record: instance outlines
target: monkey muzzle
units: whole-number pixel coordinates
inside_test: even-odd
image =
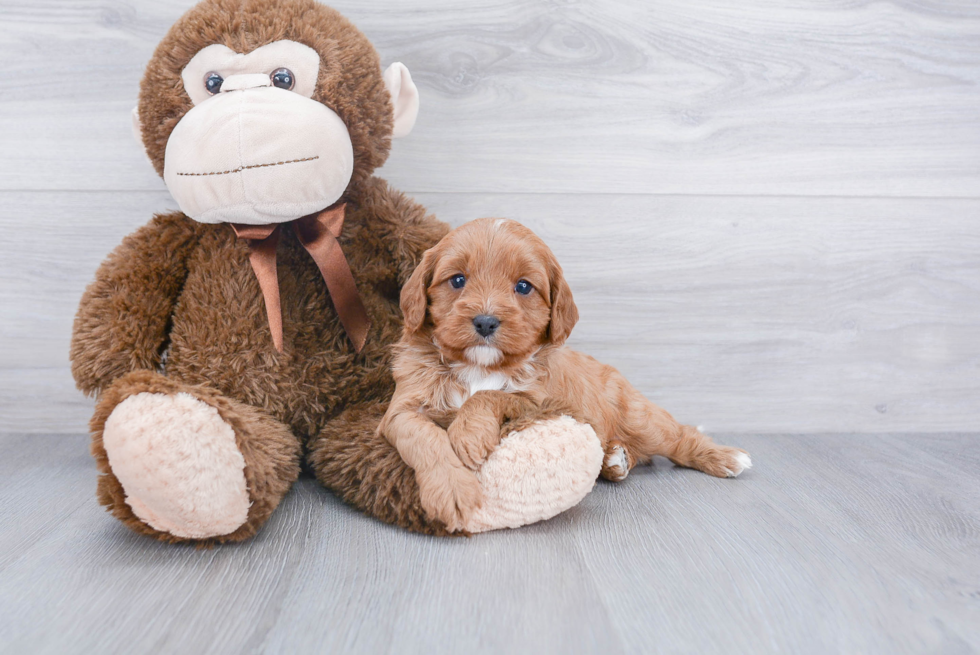
[[[164,180],[182,212],[200,222],[257,225],[286,222],[320,211],[336,202],[346,189],[353,173],[353,148],[346,126],[337,114],[321,103],[293,92],[271,86],[268,74],[239,74],[225,78],[219,93],[194,106],[175,126],[166,146]]]

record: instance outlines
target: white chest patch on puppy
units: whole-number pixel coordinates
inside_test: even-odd
[[[458,409],[470,397],[479,391],[486,391],[490,390],[512,392],[519,390],[508,376],[499,372],[492,372],[480,365],[464,366],[455,367],[454,372],[457,379],[464,387],[465,391],[461,394],[456,394],[452,399],[453,405]]]
[[[465,367],[461,367],[457,372],[459,379],[468,389],[469,395],[472,395],[478,391],[487,390],[504,390],[509,382],[509,378],[505,375],[499,372],[490,372],[481,366],[469,366]]]

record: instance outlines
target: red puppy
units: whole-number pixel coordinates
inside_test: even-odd
[[[459,529],[481,502],[480,485],[474,473],[500,440],[500,423],[548,403],[570,408],[573,415],[593,426],[606,454],[601,475],[607,479],[621,481],[635,464],[659,454],[682,466],[694,468],[718,477],[734,477],[752,465],[748,454],[739,449],[716,445],[696,428],[678,424],[666,411],[646,399],[615,369],[562,346],[579,317],[571,292],[553,253],[531,230],[507,219],[479,219],[453,230],[425,255],[400,294],[405,333],[395,348],[393,371],[396,383],[395,395],[379,428],[417,475],[424,510],[452,530]]]

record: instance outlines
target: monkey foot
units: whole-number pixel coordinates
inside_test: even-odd
[[[536,423],[525,429],[506,436],[489,456],[477,474],[484,493],[483,504],[463,527],[470,532],[480,532],[502,528],[512,528],[548,519],[578,504],[593,489],[603,463],[604,454],[599,440],[591,426],[578,422],[567,416]]]
[[[153,528],[183,538],[200,539],[230,534],[246,522],[250,503],[244,472],[245,460],[237,445],[234,431],[219,415],[216,409],[187,393],[168,394],[143,392],[128,397],[115,407],[105,423],[103,442],[113,474],[117,477],[126,494],[125,501],[137,517]]]

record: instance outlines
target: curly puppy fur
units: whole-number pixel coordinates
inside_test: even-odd
[[[219,42],[242,54],[282,38],[312,46],[322,57],[315,97],[344,119],[354,145],[354,175],[345,193],[347,216],[339,239],[372,324],[363,352],[355,353],[335,312],[319,271],[288,225],[284,225],[277,253],[284,332],[284,352],[274,349],[260,289],[248,260],[248,246],[226,225],[199,224],[179,212],[159,215],[129,237],[105,260],[82,298],[74,326],[70,357],[78,388],[100,397],[92,424],[93,448],[102,476],[99,482],[99,501],[133,530],[168,541],[186,541],[143,525],[132,513],[101,445],[101,432],[112,409],[129,395],[149,390],[161,393],[187,392],[215,408],[233,428],[246,461],[245,473],[252,504],[247,523],[233,533],[204,543],[245,539],[257,530],[296,478],[295,461],[305,444],[310,454],[308,462],[320,481],[349,502],[380,519],[422,532],[445,532],[420,514],[414,477],[389,443],[374,434],[383,410],[377,405],[393,393],[389,349],[402,330],[398,293],[426,250],[437,242],[449,229],[371,172],[387,158],[392,127],[392,107],[382,79],[379,57],[364,36],[336,11],[310,0],[209,0],[196,6],[175,24],[155,52],[142,83],[139,103],[144,145],[157,171],[162,173],[167,139],[176,124],[192,105],[180,82],[180,72],[194,54],[207,45]]]
[[[501,422],[522,417],[548,402],[565,406],[595,429],[607,458],[601,474],[609,480],[622,480],[633,465],[657,455],[719,477],[733,477],[752,464],[746,452],[715,444],[696,428],[679,424],[669,413],[643,397],[616,369],[562,346],[578,319],[578,312],[560,266],[550,249],[526,227],[505,219],[477,219],[454,230],[428,252],[401,292],[401,305],[405,319],[404,335],[397,346],[393,370],[397,389],[379,429],[417,473],[423,508],[450,528],[465,524],[481,502],[481,489],[474,473],[499,443]]]

